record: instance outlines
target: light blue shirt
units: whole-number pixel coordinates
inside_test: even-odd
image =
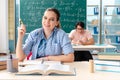
[[[67,34],[61,29],[59,29],[55,27],[53,31],[48,39],[46,39],[44,33],[43,28],[40,28],[35,30],[31,32],[30,33],[28,37],[25,42],[25,45],[23,46],[23,50],[26,55],[28,55],[31,51],[32,53],[32,59],[34,59],[47,56],[52,55],[57,55],[66,54],[73,53],[74,51],[71,44],[70,40]]]

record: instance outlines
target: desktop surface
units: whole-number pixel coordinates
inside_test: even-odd
[[[47,75],[49,76],[35,75],[17,75],[14,73],[10,73],[5,70],[1,70],[0,73],[0,79],[3,79],[1,80],[6,79],[14,80],[12,79],[19,80],[26,80],[24,79],[31,80],[31,79],[38,80],[64,80],[62,79],[69,80],[120,80],[120,73],[110,72],[95,71],[94,73],[90,73],[89,67],[90,69],[89,64],[89,62],[74,62],[72,63],[64,63],[70,65],[73,67],[75,67],[76,71],[76,76],[65,76],[61,75],[57,76],[56,75],[52,76],[54,75],[51,76]]]
[[[73,49],[76,50],[95,50],[99,49],[97,50],[101,49],[114,48],[116,48],[116,46],[104,44],[99,45],[101,44],[96,44],[94,45],[73,45]]]

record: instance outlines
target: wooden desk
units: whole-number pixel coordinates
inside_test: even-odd
[[[4,80],[2,79],[6,80],[8,79],[11,80],[27,80],[25,79],[29,80],[33,80],[31,79],[36,80],[120,80],[120,73],[107,72],[95,71],[95,73],[90,73],[89,70],[89,63],[87,62],[76,62],[72,63],[65,63],[68,64],[76,68],[76,76],[48,76],[34,75],[16,75],[13,73],[9,73],[5,71],[7,70],[0,71],[0,80]]]
[[[116,48],[116,46],[110,45],[105,45],[101,44],[103,45],[84,45],[86,46],[80,45],[73,45],[73,49],[76,50],[96,50],[109,48]]]

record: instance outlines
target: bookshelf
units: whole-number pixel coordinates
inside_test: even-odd
[[[103,17],[104,25],[104,30],[106,34],[117,34],[118,31],[119,33],[120,27],[119,29],[120,24],[120,20],[119,22],[120,18],[120,10],[117,9],[120,9],[120,5],[104,5],[104,13]]]
[[[104,24],[103,22],[104,26],[103,25],[104,29],[104,39],[106,40],[110,39],[111,40],[111,44],[115,45],[119,47],[118,45],[120,44],[119,41],[120,43],[120,38],[119,40],[120,36],[120,26],[119,28],[120,24],[120,5],[105,5],[103,6],[104,10],[104,14],[103,12],[104,16],[103,14],[103,20]],[[113,39],[114,37],[114,41]]]
[[[87,29],[91,31],[93,35],[94,34],[98,34],[99,22],[99,16],[100,18],[99,11],[99,5],[87,5],[87,13],[88,11],[87,16]]]

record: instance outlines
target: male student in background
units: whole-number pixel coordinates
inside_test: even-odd
[[[93,45],[94,43],[94,39],[91,33],[89,32],[91,31],[85,30],[84,22],[83,24],[83,22],[79,22],[75,25],[75,29],[70,32],[69,37],[71,39],[71,43],[73,44],[82,45]],[[93,58],[90,52],[88,51],[75,51],[74,53],[75,57],[75,61],[89,61],[89,59],[93,59]]]

